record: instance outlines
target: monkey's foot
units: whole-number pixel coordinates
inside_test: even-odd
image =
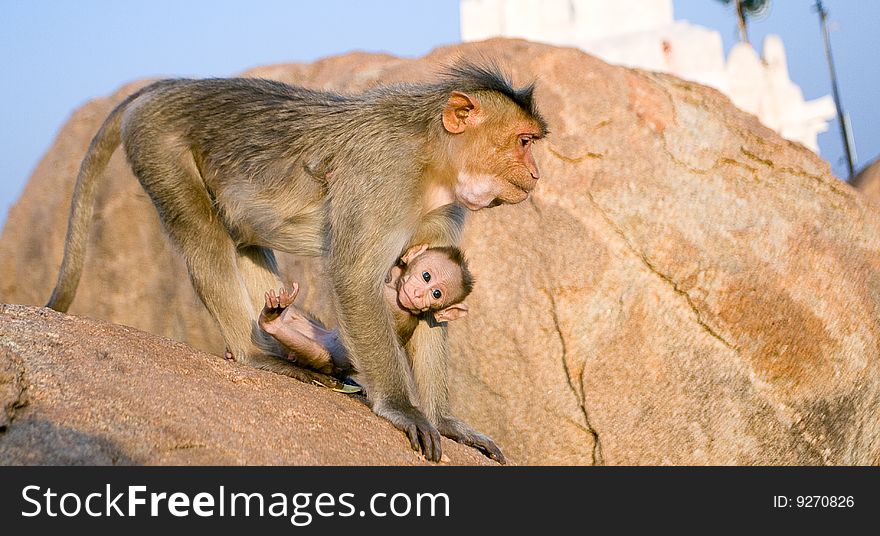
[[[407,435],[413,450],[422,452],[427,459],[434,462],[439,462],[442,456],[441,437],[437,429],[425,416],[420,410],[408,403],[396,403],[385,401],[377,402],[373,406],[374,413],[386,419]]]
[[[283,288],[280,288],[277,296],[273,288],[265,293],[265,305],[260,315],[259,322],[260,326],[265,330],[264,323],[268,326],[282,314],[286,309],[292,305],[299,291],[299,287],[297,283],[293,283],[291,292],[289,292]]]
[[[475,448],[481,452],[486,456],[502,464],[506,464],[506,460],[500,449],[491,438],[474,430],[468,425],[459,419],[452,417],[441,417],[438,427],[440,434],[455,441]]]

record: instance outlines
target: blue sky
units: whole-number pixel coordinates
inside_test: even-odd
[[[38,161],[73,110],[91,98],[111,93],[124,83],[143,78],[161,76],[229,76],[253,66],[287,62],[302,62],[355,50],[379,51],[404,56],[421,56],[437,46],[459,42],[458,0],[405,1],[399,0],[354,1],[212,0],[153,0],[146,2],[95,0],[0,0],[0,70],[5,76],[0,93],[0,223],[4,219]],[[860,165],[880,154],[880,107],[877,103],[880,72],[875,56],[880,47],[876,25],[880,18],[880,1],[825,0],[837,28],[832,37],[844,103],[851,116]],[[792,80],[801,85],[808,99],[831,93],[817,19],[811,8],[813,0],[773,0],[769,15],[751,24],[750,37],[758,45],[767,33],[779,33],[786,44]],[[713,0],[675,0],[676,17],[720,31],[728,49],[736,40],[736,22],[730,9]],[[819,136],[821,152],[838,175],[846,174],[836,122],[831,124],[829,132]]]

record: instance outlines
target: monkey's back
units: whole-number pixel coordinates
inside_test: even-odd
[[[212,78],[208,79],[180,79],[159,81],[144,89],[143,95],[132,104],[128,114],[136,114],[149,121],[135,121],[137,128],[149,128],[156,125],[161,125],[182,133],[188,142],[202,148],[205,153],[220,156],[215,164],[222,165],[238,160],[254,164],[267,159],[285,158],[308,150],[311,141],[323,137],[322,133],[335,126],[334,118],[356,109],[353,99],[336,94],[312,90],[265,79],[235,78]]]

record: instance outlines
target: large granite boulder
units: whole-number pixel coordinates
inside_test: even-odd
[[[208,355],[181,343],[122,326],[23,305],[0,305],[0,465],[129,465],[230,465],[427,465],[431,463],[412,450],[406,437],[383,419],[373,414],[361,399]],[[475,450],[444,439],[444,464],[496,464]]]
[[[553,133],[535,147],[543,179],[530,201],[487,210],[471,215],[463,243],[478,281],[467,319],[451,323],[451,397],[459,415],[495,438],[514,462],[532,464],[875,464],[880,461],[880,217],[867,199],[831,175],[828,165],[804,147],[780,138],[714,90],[669,76],[612,66],[576,50],[509,40],[446,47],[415,60],[357,53],[303,65],[268,66],[245,73],[323,89],[358,91],[383,83],[429,79],[439,66],[460,57],[488,56],[509,67],[518,84],[538,79],[537,99]],[[154,209],[118,153],[113,159],[101,187],[84,275],[71,312],[133,326],[219,354],[223,347],[216,329],[189,287],[183,264],[162,236]],[[60,262],[72,181],[88,142],[110,109],[143,81],[81,107],[62,130],[12,211],[0,242],[0,301],[36,304],[46,302]],[[303,283],[302,305],[333,321],[318,261],[280,256],[286,278]]]
[[[864,193],[867,196],[876,202],[880,202],[880,159],[876,159],[865,166],[856,176],[852,182],[853,186]]]

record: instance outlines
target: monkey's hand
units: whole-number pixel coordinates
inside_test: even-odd
[[[413,450],[422,452],[427,459],[434,462],[439,462],[442,455],[441,444],[441,435],[421,411],[408,402],[402,403],[394,403],[386,401],[375,403],[373,409],[376,414],[388,420],[396,427],[405,433],[409,439]]]
[[[474,430],[463,421],[454,417],[446,416],[442,416],[438,424],[438,430],[442,435],[460,443],[476,448],[488,457],[502,464],[506,464],[506,460],[500,449],[491,438]]]

